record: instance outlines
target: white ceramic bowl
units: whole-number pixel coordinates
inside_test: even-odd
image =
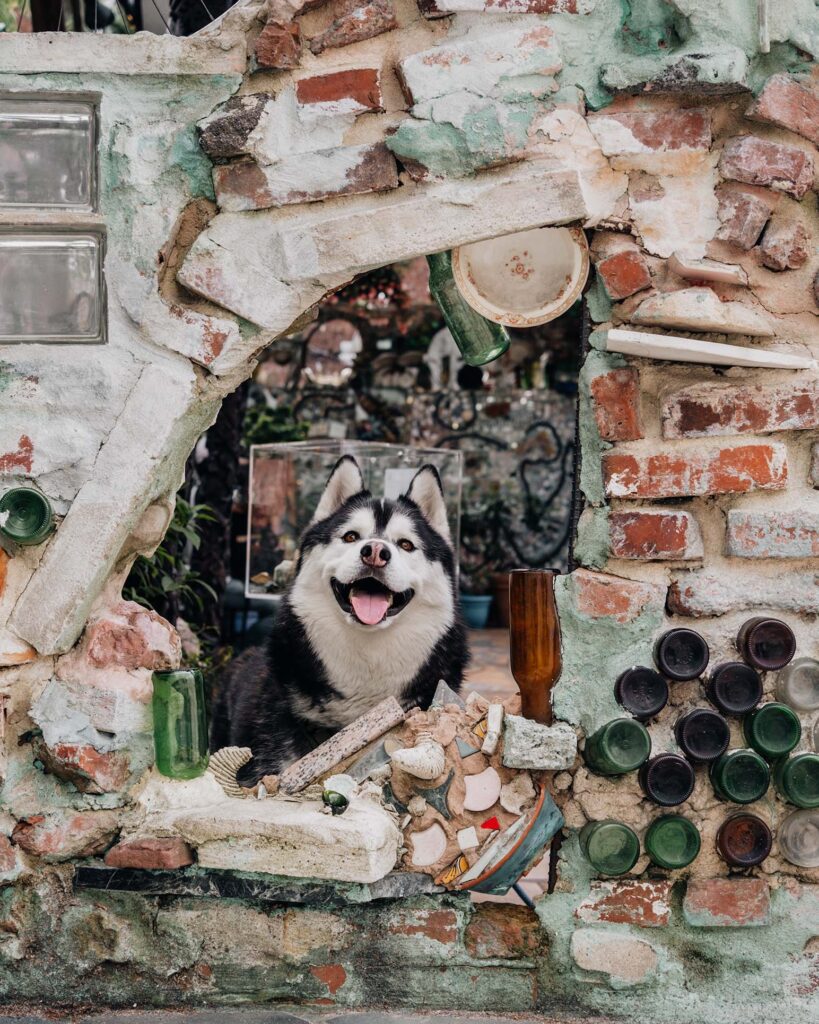
[[[452,249],[452,264],[455,280],[462,295],[472,308],[488,319],[504,325],[520,328],[532,327],[555,319],[567,310],[579,296],[587,280],[589,269],[588,245],[583,230],[577,227],[545,227],[506,235]]]

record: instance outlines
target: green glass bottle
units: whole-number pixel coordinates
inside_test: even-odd
[[[770,770],[766,762],[755,750],[745,749],[735,749],[725,753],[711,766],[710,777],[715,793],[720,800],[742,804],[752,803],[764,797],[770,783]]]
[[[192,779],[203,774],[208,764],[208,735],[202,674],[197,670],[180,670],[167,672],[154,672],[152,705],[156,766],[161,774],[174,779]]]
[[[0,533],[12,541],[20,545],[36,545],[42,543],[54,529],[54,520],[52,508],[47,498],[37,489],[30,487],[17,487],[6,491],[0,498]]]
[[[805,752],[781,759],[774,768],[774,780],[777,790],[782,798],[795,806],[806,809],[819,807],[819,753]]]
[[[746,739],[749,745],[768,760],[776,760],[789,754],[797,745],[801,736],[801,725],[798,715],[786,705],[774,701],[762,705],[750,713],[744,720],[743,726]]]
[[[651,744],[649,733],[641,723],[629,718],[620,718],[608,722],[587,739],[584,752],[585,761],[591,770],[601,775],[621,775],[637,769],[644,763],[650,754]]]
[[[496,359],[508,350],[510,343],[509,334],[503,326],[488,320],[471,307],[461,295],[452,272],[451,254],[447,251],[426,256],[429,266],[429,290],[441,310],[446,324],[454,339],[466,363],[473,366],[483,365]]]
[[[640,844],[636,833],[624,823],[611,819],[590,822],[581,830],[579,839],[582,852],[598,873],[608,875],[621,875],[632,869],[639,857]]]
[[[693,822],[679,815],[664,815],[652,822],[645,835],[645,848],[653,863],[661,867],[671,870],[682,868],[688,865],[698,856],[701,846],[701,835]]]

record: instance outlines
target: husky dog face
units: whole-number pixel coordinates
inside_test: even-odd
[[[347,455],[335,466],[312,521],[302,540],[300,561],[290,596],[291,605],[304,625],[312,646],[326,667],[333,685],[348,697],[362,686],[364,678],[389,675],[399,689],[412,679],[434,645],[455,621],[454,558],[439,475],[433,466],[424,466],[415,476],[406,494],[394,501],[374,499],[365,488],[360,470],[354,459]]]

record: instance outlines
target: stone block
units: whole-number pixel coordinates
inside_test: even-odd
[[[713,878],[709,879],[692,879],[688,883],[683,903],[683,915],[688,925],[695,927],[758,927],[770,924],[770,892],[768,882],[762,878]]]
[[[612,619],[622,625],[633,621],[649,608],[662,608],[664,600],[663,588],[652,584],[625,579],[617,576],[580,569],[572,573],[571,578],[576,610],[586,619]]]
[[[12,831],[12,842],[28,853],[41,858],[48,863],[53,863],[100,854],[110,845],[120,828],[120,815],[118,811],[106,810],[78,812],[70,810],[61,810],[44,814],[32,815],[19,821]]]
[[[107,610],[104,616],[90,621],[86,629],[83,641],[89,662],[99,668],[121,667],[127,669],[145,668],[154,671],[171,670],[179,667],[181,656],[181,641],[175,629],[157,613],[131,601],[121,601]]]
[[[769,577],[755,573],[750,577],[737,571],[727,574],[693,573],[677,576],[668,590],[668,610],[672,613],[692,617],[705,617],[718,616],[737,611],[760,609],[765,615],[774,610],[819,615],[819,574],[812,572],[800,572],[788,571],[786,587],[780,575]]]
[[[574,729],[564,722],[546,726],[520,716],[506,714],[504,719],[502,765],[510,768],[540,770],[563,770],[572,767],[577,755],[577,737]]]
[[[658,956],[653,946],[648,942],[623,933],[614,933],[588,928],[579,928],[571,936],[570,951],[573,962],[583,973],[580,977],[593,983],[602,980],[613,988],[618,989],[642,985],[653,979],[658,970]]]
[[[74,785],[79,792],[93,794],[113,793],[125,787],[131,773],[130,753],[125,750],[100,751],[88,744],[57,742],[49,746],[38,737],[32,743],[34,755],[43,765],[44,771]]]
[[[671,912],[670,902],[672,882],[668,879],[659,881],[603,881],[592,883],[591,892],[576,908],[575,917],[586,923],[598,923],[602,922],[631,925],[639,927],[663,927],[669,924]]]
[[[757,242],[774,209],[774,200],[761,194],[732,187],[723,187],[718,190],[719,207],[718,214],[720,225],[716,237],[746,251],[751,249]]]
[[[366,799],[353,799],[344,814],[336,816],[325,814],[321,801],[301,800],[295,801],[274,797],[263,800],[225,800],[213,808],[177,814],[173,822],[178,834],[197,850],[198,863],[202,866],[289,876],[360,882],[373,882],[385,876],[395,866],[402,837],[388,812],[378,804]]]
[[[595,419],[600,438],[606,441],[619,441],[636,440],[644,437],[640,409],[640,395],[639,372],[635,367],[621,367],[597,375],[591,378],[589,385]]]
[[[248,354],[237,323],[224,317],[216,317],[188,309],[175,303],[169,303],[165,309],[157,310],[143,320],[143,327],[148,330],[156,329],[156,336],[161,336],[166,347],[187,357],[217,375],[231,373],[247,360]],[[159,321],[169,316],[174,320],[174,332],[166,332],[164,324],[160,325]]]
[[[611,497],[659,499],[729,493],[742,493],[755,490],[780,490],[786,488],[788,476],[787,449],[781,444],[774,442],[742,445],[713,450],[673,449],[640,455],[616,451],[603,453],[603,474],[606,494]]]
[[[704,108],[689,109],[608,111],[588,115],[589,127],[600,145],[604,154],[611,159],[615,167],[655,174],[689,174],[702,167],[711,145],[712,134],[710,112]]]
[[[636,249],[624,249],[607,257],[596,264],[596,271],[609,298],[613,301],[618,301],[644,289],[651,287],[651,277],[647,263],[641,252]]]
[[[810,88],[788,74],[780,73],[768,79],[759,95],[746,112],[745,116],[754,120],[776,125],[799,134],[819,146],[819,95],[815,88]]]
[[[709,259],[693,259],[680,252],[674,252],[668,263],[668,269],[673,273],[687,280],[717,282],[736,285],[743,287],[748,286],[748,275],[742,267],[736,264],[725,263]]]
[[[729,140],[725,145],[719,164],[719,170],[725,178],[762,186],[786,193],[801,200],[814,182],[814,161],[811,154],[797,147],[769,141],[753,136],[742,136]]]
[[[764,266],[776,271],[796,269],[804,265],[810,255],[811,249],[809,236],[803,221],[779,222],[773,221],[767,228],[760,244],[760,259]]]
[[[311,39],[309,45],[313,54],[321,54],[325,49],[343,47],[375,37],[396,28],[397,22],[392,0],[341,0],[336,9],[336,18],[326,30]]]
[[[0,629],[0,668],[14,667],[36,660],[37,654],[33,647],[16,637],[10,630]]]
[[[194,856],[190,847],[179,838],[169,837],[162,838],[156,837],[131,837],[117,843],[106,852],[104,860],[106,865],[113,868],[159,869],[170,870],[188,866],[194,862]]]
[[[250,135],[257,127],[267,102],[273,98],[269,93],[255,93],[232,97],[211,115],[199,123],[199,139],[201,147],[211,159],[228,159],[244,153]]]
[[[303,105],[320,105],[358,113],[366,111],[383,111],[380,69],[376,67],[362,67],[299,79],[295,84],[296,100]]]
[[[444,41],[433,49],[412,54],[400,62],[398,69],[403,87],[411,103],[417,104],[461,93],[470,93],[480,97],[502,97],[504,89],[514,88],[515,79],[522,78],[531,83],[531,76],[549,76],[559,71],[562,65],[554,33],[548,25],[525,23],[519,24],[497,24],[487,25],[457,41]]]
[[[765,433],[782,430],[803,430],[819,428],[819,385],[807,380],[777,385],[708,383],[692,385],[664,396],[661,403],[662,436],[669,438],[720,436],[750,432]]]
[[[299,25],[294,22],[283,23],[271,17],[266,23],[255,43],[254,52],[257,66],[261,69],[284,70],[297,67],[300,60],[301,46]]]
[[[336,195],[353,195],[389,190],[397,187],[399,183],[395,158],[382,142],[324,150],[284,158],[271,165],[261,165],[250,159],[217,166],[214,170],[214,185],[220,207],[226,211],[252,210],[318,201]]]
[[[726,537],[726,554],[733,557],[750,558],[804,558],[819,557],[819,513],[803,508],[796,510],[766,511],[735,509],[728,510]]]
[[[545,944],[545,935],[542,931],[537,920],[526,907],[488,903],[475,904],[464,934],[464,943],[467,953],[475,959],[507,959],[532,958]]]
[[[671,561],[702,559],[704,551],[701,532],[695,516],[686,511],[647,508],[631,511],[614,509],[608,515],[609,535],[609,550],[611,557],[648,561],[667,560]]]
[[[722,301],[709,287],[691,287],[672,292],[654,294],[643,300],[629,318],[631,322],[640,325],[679,328],[694,331],[769,337],[775,334],[767,315],[739,301]]]

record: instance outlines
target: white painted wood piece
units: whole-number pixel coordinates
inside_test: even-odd
[[[688,362],[706,365],[719,365],[784,369],[816,369],[816,360],[783,352],[718,343],[696,339],[616,328],[608,331],[605,346],[606,351],[641,357],[680,362]]]
[[[708,259],[699,259],[688,257],[676,251],[668,260],[668,267],[677,275],[686,279],[714,281],[742,286],[747,286],[748,278],[744,269],[738,265],[724,263]]]

